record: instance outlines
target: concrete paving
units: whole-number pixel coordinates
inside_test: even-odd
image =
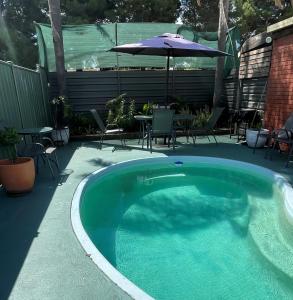
[[[53,180],[47,167],[41,165],[33,192],[24,196],[16,198],[8,197],[0,187],[0,299],[13,299],[17,300],[36,299],[84,299],[102,299],[99,293],[102,285],[107,283],[97,275],[96,267],[86,254],[80,245],[71,227],[70,210],[72,197],[79,182],[86,176],[97,169],[119,162],[131,159],[175,155],[194,155],[218,157],[239,160],[255,164],[269,168],[282,174],[291,182],[293,182],[293,162],[289,168],[284,168],[285,162],[285,157],[275,153],[273,161],[264,159],[264,149],[257,150],[255,154],[246,146],[235,143],[235,139],[231,139],[227,136],[220,136],[218,145],[211,143],[205,138],[199,138],[195,146],[186,143],[184,138],[179,138],[179,143],[174,152],[165,146],[155,147],[152,154],[138,145],[136,140],[127,141],[128,148],[112,151],[113,145],[116,141],[108,141],[102,150],[97,150],[97,142],[75,142],[59,149],[58,154],[62,169],[66,169],[67,175],[60,176]]]

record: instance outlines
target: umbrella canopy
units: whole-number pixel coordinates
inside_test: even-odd
[[[114,47],[110,51],[130,54],[137,55],[145,55],[166,56],[167,58],[166,90],[166,105],[168,104],[169,70],[170,57],[210,57],[210,58],[222,56],[227,56],[231,54],[229,54],[185,39],[180,35],[176,34],[166,33],[159,36],[156,36],[148,39],[142,40],[136,43],[126,44]]]
[[[110,51],[126,53],[136,55],[153,55],[160,56],[183,57],[209,57],[226,56],[230,54],[202,45],[198,43],[193,42],[185,39],[181,36],[177,34],[166,33],[159,36],[143,40],[136,43],[126,44],[114,47]]]

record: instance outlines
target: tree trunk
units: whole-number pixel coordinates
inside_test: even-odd
[[[55,56],[56,66],[57,79],[59,92],[59,95],[65,95],[66,93],[65,71],[64,60],[64,49],[63,45],[62,26],[61,19],[60,0],[48,0],[48,3],[51,23],[53,39]]]
[[[228,22],[229,0],[219,0],[219,14],[218,37],[218,50],[223,51],[225,51],[226,37],[227,32],[228,30],[228,26],[227,22]],[[213,98],[213,107],[218,106],[221,99],[223,87],[225,57],[218,57],[215,75],[214,95]]]

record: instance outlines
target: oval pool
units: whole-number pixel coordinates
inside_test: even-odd
[[[293,297],[293,270],[292,207],[293,193],[292,188],[282,176],[267,169],[250,164],[230,160],[206,157],[188,157],[184,156],[144,159],[124,162],[96,171],[81,182],[74,195],[71,213],[73,228],[84,249],[108,280],[113,283],[114,294],[122,299],[210,299],[288,299]]]

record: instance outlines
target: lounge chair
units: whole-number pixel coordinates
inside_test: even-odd
[[[266,159],[269,155],[270,159],[272,159],[272,150],[279,148],[280,151],[280,144],[284,144],[288,145],[288,153],[287,160],[285,166],[286,167],[288,167],[290,160],[290,158],[293,154],[293,113],[291,113],[291,114],[287,120],[282,128],[273,130],[270,135],[269,138],[269,144],[270,146],[266,152],[265,157]]]
[[[126,145],[125,140],[122,134],[124,130],[121,128],[119,128],[117,124],[108,124],[105,126],[101,118],[96,109],[91,109],[90,111],[94,118],[100,130],[101,131],[97,131],[97,133],[101,133],[100,137],[99,148],[102,149],[103,142],[104,138],[105,135],[118,134],[119,134],[120,139],[122,147]],[[115,151],[116,147],[114,147],[112,151]]]
[[[210,142],[209,135],[212,135],[217,145],[217,140],[215,136],[215,126],[223,112],[225,108],[223,107],[215,107],[213,111],[212,110],[212,114],[207,123],[204,127],[200,128],[192,128],[191,131],[190,130],[193,140],[194,144],[195,143],[197,135],[199,134],[203,134],[207,136]]]
[[[176,133],[173,127],[173,119],[175,111],[174,110],[166,109],[154,109],[153,112],[152,124],[151,126],[149,125],[147,129],[147,143],[150,148],[150,152],[152,153],[152,139],[154,138],[161,137],[168,138],[168,145],[170,148],[170,140],[172,139],[173,150],[175,150],[175,137]]]

